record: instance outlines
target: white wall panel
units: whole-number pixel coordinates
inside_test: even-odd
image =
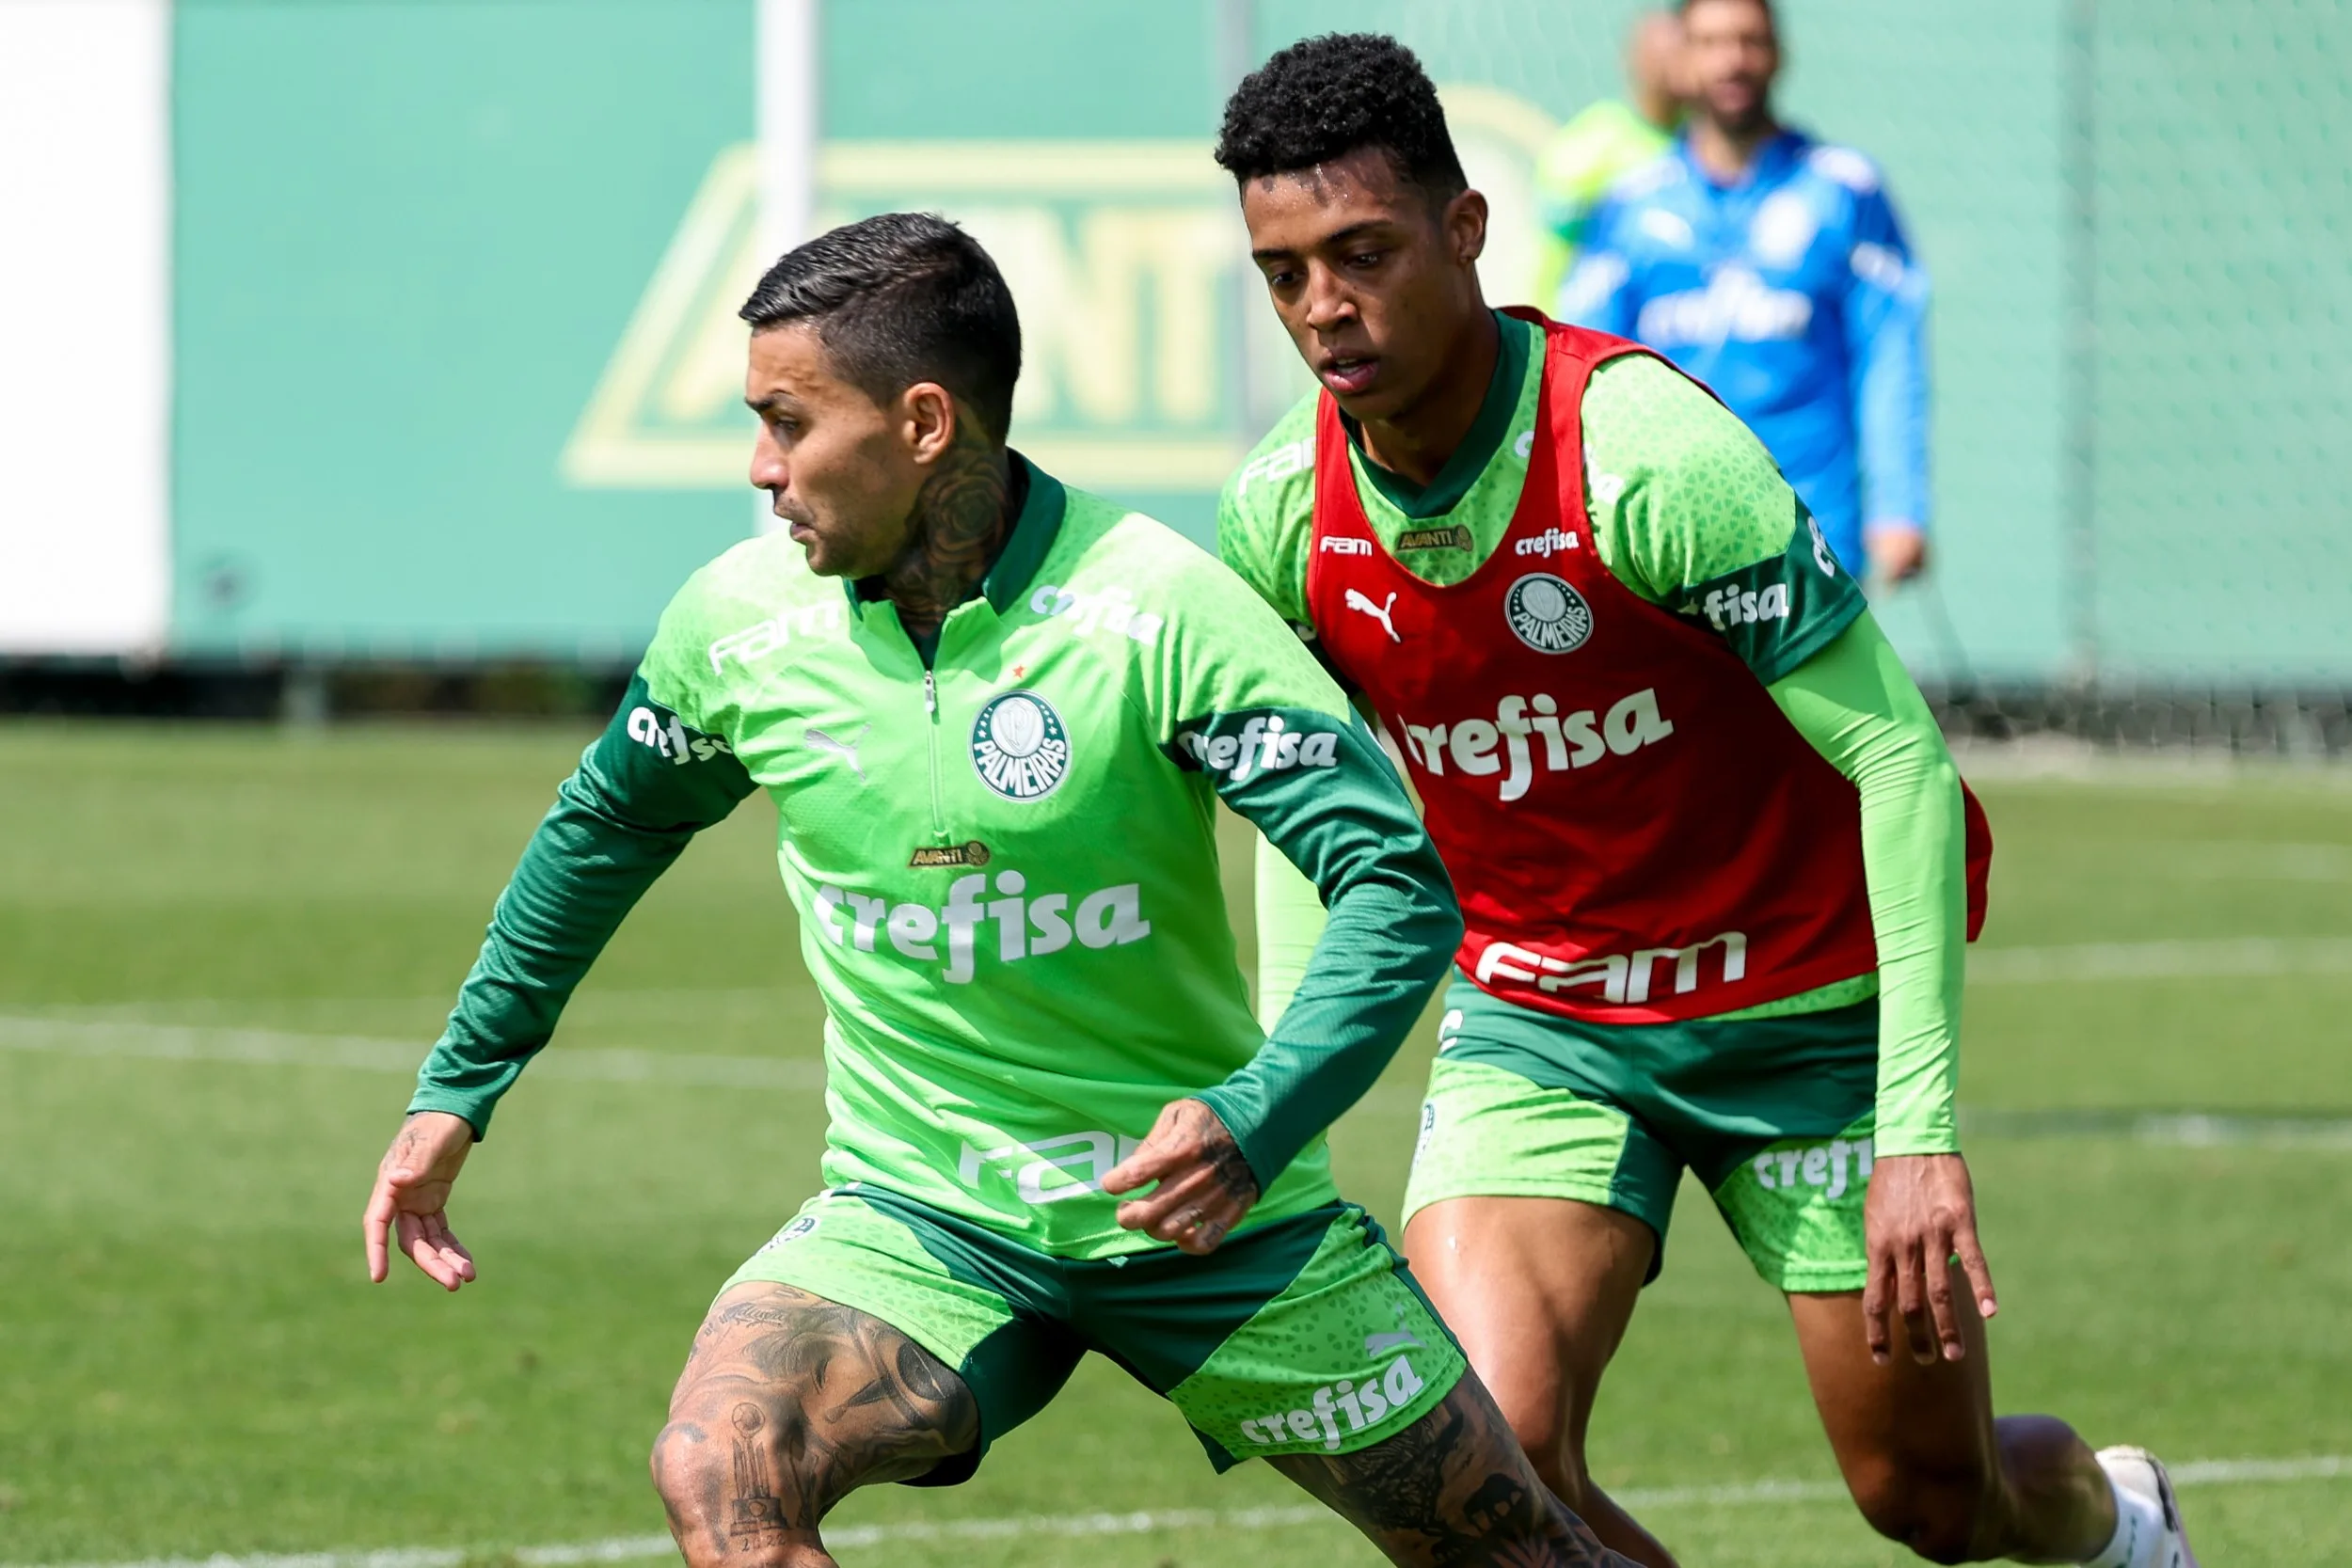
[[[0,0],[0,654],[108,654],[160,648],[167,630],[169,607],[170,368],[170,10],[167,0]]]

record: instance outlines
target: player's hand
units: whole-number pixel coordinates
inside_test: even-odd
[[[1120,1204],[1116,1216],[1120,1227],[1140,1230],[1199,1256],[1211,1252],[1230,1234],[1261,1195],[1258,1183],[1232,1133],[1204,1101],[1185,1098],[1166,1105],[1143,1143],[1104,1178],[1104,1190],[1117,1196],[1157,1182],[1150,1195]]]
[[[1909,520],[1888,520],[1872,523],[1866,531],[1865,545],[1872,581],[1889,586],[1904,582],[1925,571],[1928,562],[1928,545],[1926,531]]]
[[[448,1227],[445,1208],[451,1190],[473,1142],[473,1130],[464,1118],[443,1112],[419,1112],[407,1117],[380,1163],[377,1178],[362,1221],[370,1280],[380,1284],[388,1277],[392,1237],[419,1269],[452,1292],[477,1276],[472,1258]]]
[[[1890,1362],[1895,1316],[1899,1316],[1914,1359],[1924,1365],[1963,1359],[1966,1350],[1953,1296],[1950,1259],[1957,1255],[1980,1317],[1990,1320],[1998,1310],[1993,1281],[1979,1241],[1971,1180],[1963,1159],[1958,1154],[1881,1156],[1874,1162],[1866,1200],[1866,1239],[1869,1270],[1863,1299],[1865,1329],[1873,1361],[1883,1365]]]

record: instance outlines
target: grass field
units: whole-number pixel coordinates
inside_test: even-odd
[[[483,1282],[452,1300],[405,1269],[382,1290],[365,1285],[356,1220],[372,1171],[507,868],[584,736],[558,729],[262,731],[0,727],[0,1565],[437,1546],[404,1565],[581,1560],[531,1548],[660,1535],[643,1458],[691,1333],[713,1288],[814,1187],[823,1116],[815,1080],[818,1023],[756,801],[697,847],[631,921],[466,1173],[456,1212]],[[2003,1312],[1993,1338],[2002,1404],[2066,1414],[2096,1442],[2143,1441],[2176,1461],[2313,1461],[2280,1470],[2207,1467],[2185,1501],[2212,1568],[2352,1561],[2352,792],[2341,776],[2140,775],[1984,784],[2000,844],[1994,914],[1972,985],[1963,1096]],[[1839,1568],[1899,1561],[1838,1497],[1778,1301],[1750,1275],[1695,1188],[1597,1413],[1596,1465],[1692,1562]],[[961,1489],[860,1494],[833,1521],[850,1561],[1120,1565],[1374,1560],[1262,1465],[1216,1480],[1169,1410],[1098,1362]],[[1343,1187],[1388,1215],[1401,1194],[1424,1039],[1334,1134]]]

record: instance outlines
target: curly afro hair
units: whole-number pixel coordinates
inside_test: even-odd
[[[1326,34],[1298,41],[1276,54],[1240,83],[1226,105],[1215,159],[1239,181],[1308,169],[1367,147],[1382,150],[1401,177],[1440,204],[1468,187],[1434,87],[1414,53],[1386,34]]]

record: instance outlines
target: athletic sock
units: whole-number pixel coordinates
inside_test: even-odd
[[[2100,1552],[2086,1560],[2087,1568],[2150,1568],[2164,1539],[2165,1523],[2160,1504],[2115,1482],[2109,1476],[2118,1524],[2113,1537]]]

